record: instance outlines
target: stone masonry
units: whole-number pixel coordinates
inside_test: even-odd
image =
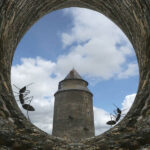
[[[93,102],[93,98],[92,100],[93,95],[92,94],[87,87],[88,83],[84,80],[81,77],[76,71],[75,69],[74,69],[69,72],[65,79],[60,82],[59,81],[59,86],[58,90],[55,94],[54,116],[53,121],[53,131],[52,135],[64,138],[71,142],[78,142],[82,139],[83,139],[95,136],[94,125]]]
[[[150,1],[148,0],[0,0],[0,150],[67,150],[146,150],[150,149]],[[140,78],[139,79],[139,84],[136,98],[129,112],[123,120],[117,125],[101,135],[91,138],[82,140],[77,143],[70,143],[67,141],[60,138],[57,138],[42,131],[30,123],[24,116],[19,109],[15,101],[12,91],[10,80],[11,73],[10,73],[13,56],[16,48],[20,40],[30,27],[40,18],[50,12],[67,7],[82,7],[92,9],[105,15],[118,25],[126,35],[132,44],[136,54],[138,62]]]

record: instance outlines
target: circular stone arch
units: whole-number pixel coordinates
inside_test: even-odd
[[[116,0],[47,0],[29,0],[31,1],[23,0],[1,0],[0,3],[0,148],[4,150],[9,148],[24,150],[32,149],[32,150],[36,149],[42,150],[51,149],[74,150],[72,149],[92,150],[127,149],[133,150],[138,149],[144,149],[144,147],[148,147],[150,143],[150,77],[150,6],[150,1],[146,0],[124,0],[120,1]],[[57,138],[47,134],[28,122],[18,107],[16,103],[12,92],[10,78],[11,65],[14,53],[18,43],[29,28],[41,17],[46,14],[55,10],[72,6],[88,8],[100,12],[109,18],[119,26],[127,36],[134,47],[139,66],[140,81],[136,98],[129,112],[123,120],[117,125],[101,135],[88,139],[83,140],[78,143],[69,143],[63,139]]]

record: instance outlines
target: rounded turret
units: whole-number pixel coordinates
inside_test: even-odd
[[[69,72],[65,79],[60,82],[59,83],[58,90],[55,94],[54,116],[53,123],[53,130],[52,135],[60,137],[65,138],[71,141],[75,142],[79,141],[83,138],[88,138],[92,136],[94,136],[94,127],[93,106],[93,102],[92,98],[93,96],[91,92],[89,90],[87,86],[88,86],[88,82],[82,79],[80,75],[74,69]]]

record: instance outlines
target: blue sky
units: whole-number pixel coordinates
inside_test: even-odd
[[[33,103],[37,108],[37,114],[31,115],[31,119],[34,124],[46,131],[50,133],[52,128],[47,127],[50,122],[52,125],[52,114],[51,117],[51,121],[45,123],[45,125],[38,120],[38,117],[45,113],[52,113],[53,109],[52,106],[54,101],[53,94],[57,89],[57,85],[60,80],[62,80],[73,67],[80,73],[83,78],[89,82],[89,88],[94,95],[93,99],[95,115],[97,133],[99,134],[109,128],[103,124],[108,120],[108,113],[113,112],[114,108],[113,104],[117,105],[121,108],[127,107],[129,108],[135,96],[137,90],[139,77],[138,74],[138,67],[136,57],[133,49],[129,41],[119,28],[107,18],[101,14],[87,9],[75,8],[66,9],[55,11],[43,17],[34,24],[24,36],[17,47],[14,57],[12,67],[12,83],[14,83],[21,87],[25,84],[33,81],[36,84],[31,87],[31,93],[34,97]],[[50,108],[45,108],[46,112],[42,112],[38,109],[44,108],[46,105]],[[102,115],[106,116],[105,120],[98,119],[103,117]]]
[[[71,25],[71,16],[67,16],[63,14],[62,15],[63,10],[59,10],[48,14],[43,17],[34,24],[24,36],[18,46],[16,50],[15,56],[13,62],[14,65],[20,63],[20,58],[23,57],[30,57],[34,58],[37,56],[39,56],[45,59],[56,61],[57,57],[61,54],[66,53],[66,51],[64,50],[62,50],[61,33],[67,31],[65,32],[69,31],[69,29]]]

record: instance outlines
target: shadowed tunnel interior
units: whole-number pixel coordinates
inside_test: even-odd
[[[149,68],[150,64],[150,16],[150,2],[146,0],[124,0],[120,1],[116,0],[65,0],[21,0],[17,1],[11,0],[1,0],[0,3],[0,148],[7,149],[7,148],[20,149],[34,149],[78,149],[95,150],[120,149],[118,148],[127,149],[140,149],[145,146],[149,147],[150,143],[150,93],[149,95],[150,87],[150,72]],[[139,66],[140,81],[139,82],[138,92],[132,107],[124,119],[116,126],[103,134],[96,137],[83,140],[79,143],[73,144],[59,138],[54,137],[45,133],[30,123],[26,119],[18,107],[13,96],[10,79],[10,73],[13,56],[18,43],[29,28],[41,17],[48,13],[61,8],[74,7],[82,7],[92,9],[105,15],[118,25],[127,36],[131,42],[135,50]]]

